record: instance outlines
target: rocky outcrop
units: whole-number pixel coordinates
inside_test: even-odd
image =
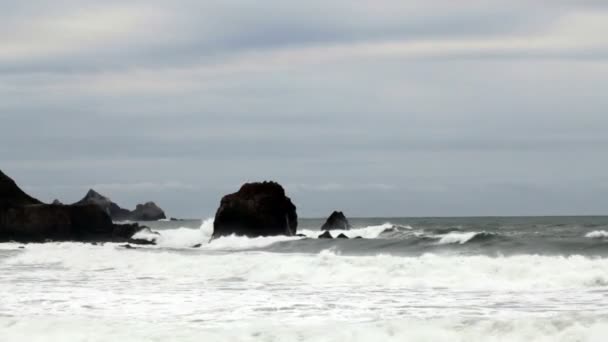
[[[325,232],[318,236],[318,239],[333,239],[333,237],[329,231],[325,231]]]
[[[340,239],[349,239],[349,237],[342,233],[340,234],[335,238]]]
[[[111,218],[116,220],[120,220],[120,218],[128,216],[130,212],[129,210],[123,209],[113,202],[108,198],[100,194],[91,188],[87,193],[84,198],[73,204],[78,205],[96,205],[108,214]]]
[[[329,217],[326,221],[321,228],[321,230],[348,230],[351,228],[350,224],[343,213],[340,211],[334,211]]]
[[[1,171],[0,172],[0,208],[19,206],[31,205],[38,204],[42,204],[42,202],[30,196],[21,190],[13,180]]]
[[[286,195],[282,186],[275,182],[245,183],[238,192],[224,196],[215,215],[213,238],[235,234],[250,237],[282,235],[292,236],[296,234],[298,222],[297,218],[296,207]]]
[[[141,228],[137,225],[115,225],[108,214],[98,206],[89,204],[79,205],[44,204],[23,192],[11,178],[0,172],[0,241],[38,242],[51,241],[78,241],[87,242],[102,241],[115,242],[128,241]]]
[[[153,202],[148,202],[144,204],[138,204],[135,210],[130,213],[130,220],[137,221],[155,221],[167,218],[166,217],[164,211]]]
[[[138,204],[135,210],[132,211],[122,208],[108,198],[100,194],[91,188],[83,199],[75,203],[76,205],[91,204],[98,206],[108,214],[114,221],[154,221],[166,218],[164,211],[153,202],[148,202],[144,204]]]

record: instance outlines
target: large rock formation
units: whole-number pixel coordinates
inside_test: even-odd
[[[340,211],[334,211],[329,217],[326,221],[321,228],[321,230],[350,230],[351,226],[344,214]]]
[[[23,192],[13,180],[0,171],[0,241],[41,242],[50,240],[55,241],[127,241],[141,228],[137,225],[117,225],[113,224],[108,214],[97,205],[75,205],[45,204]]]
[[[151,201],[144,204],[138,204],[134,211],[122,208],[108,198],[100,194],[91,188],[87,193],[84,198],[74,204],[80,205],[87,204],[96,205],[106,212],[114,221],[153,221],[167,218],[166,217],[164,211]]]
[[[292,236],[296,234],[298,222],[297,218],[296,207],[286,195],[282,186],[275,182],[264,182],[262,183],[248,183],[243,185],[238,192],[224,196],[216,213],[214,224],[213,238],[235,234],[250,237],[284,235]]]

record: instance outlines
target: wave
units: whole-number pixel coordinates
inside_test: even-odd
[[[281,253],[250,251],[235,253],[215,253],[214,248],[182,251],[138,249],[123,249],[111,244],[95,246],[71,243],[29,244],[23,252],[4,259],[3,263],[10,266],[38,265],[42,267],[58,265],[74,272],[110,269],[126,274],[134,273],[140,276],[181,279],[186,279],[195,275],[211,281],[218,281],[236,274],[245,280],[260,283],[308,284],[320,286],[333,285],[421,288],[471,289],[475,290],[561,289],[579,286],[590,287],[608,287],[608,259],[579,256],[551,256],[525,255],[502,257],[425,254],[421,256],[396,256],[386,255],[364,256],[346,256],[334,249],[327,249],[317,254]]]
[[[585,235],[586,238],[599,239],[608,239],[608,231],[602,230],[598,230],[600,231],[594,231],[590,232]]]
[[[141,239],[156,242],[156,247],[167,248],[187,248],[200,245],[201,248],[212,250],[240,250],[266,247],[279,242],[293,241],[300,240],[304,238],[316,239],[322,232],[318,230],[305,229],[298,231],[301,236],[275,236],[251,238],[243,236],[234,236],[236,235],[222,237],[212,240],[214,218],[208,218],[202,222],[200,229],[183,227],[171,229],[158,230],[156,234],[147,230],[141,231],[134,236],[135,239]],[[347,230],[331,230],[333,236],[344,234],[350,238],[361,237],[367,239],[374,239],[391,232],[401,233],[413,229],[408,226],[397,226],[390,223]]]
[[[396,229],[399,227],[402,229],[412,229],[410,227],[396,226],[388,222],[380,225],[370,226],[359,228],[355,228],[348,230],[330,230],[333,237],[343,234],[351,238],[360,237],[368,239],[372,239],[377,238],[384,232],[388,230]],[[316,230],[304,229],[297,233],[302,234],[309,238],[317,238],[324,231]]]
[[[497,236],[497,234],[490,233],[484,232],[458,232],[454,231],[444,235],[439,238],[438,244],[463,244],[471,242],[485,241]]]

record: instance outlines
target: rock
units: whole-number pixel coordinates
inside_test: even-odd
[[[196,244],[191,247],[193,248],[199,248],[203,245],[199,243],[200,244]]]
[[[97,205],[90,204],[76,205],[44,204],[26,194],[16,185],[14,181],[0,171],[0,241],[36,242],[55,241],[68,241],[91,242],[98,241],[119,242],[126,241],[142,227],[138,225],[115,225],[108,214]]]
[[[56,199],[50,204],[55,205],[63,205],[63,203],[57,199]]]
[[[119,246],[126,249],[137,249],[137,248],[130,245],[130,244],[127,244]]]
[[[336,238],[341,239],[349,239],[349,237],[342,233],[341,234],[336,237]]]
[[[42,204],[42,202],[30,196],[21,190],[13,180],[1,171],[0,172],[0,208],[18,207],[21,206]]]
[[[353,239],[363,239],[363,237],[359,236],[358,236]]]
[[[334,211],[329,217],[321,228],[321,230],[349,230],[351,227],[348,221],[345,216],[342,212]]]
[[[84,198],[73,204],[78,205],[95,205],[99,207],[103,210],[113,219],[121,218],[128,216],[130,212],[128,210],[120,208],[117,204],[113,202],[108,198],[100,194],[91,188],[87,193]]]
[[[325,231],[325,232],[317,237],[320,239],[333,239],[333,237],[329,231]]]
[[[213,238],[235,234],[250,237],[283,235],[292,236],[296,234],[298,222],[297,218],[296,207],[286,195],[282,186],[275,182],[265,182],[261,183],[245,183],[238,192],[224,196],[215,215]]]
[[[138,204],[135,210],[130,213],[130,220],[137,221],[155,221],[167,218],[166,217],[164,211],[153,202],[148,202],[144,204]]]
[[[297,234],[294,236],[301,237],[308,237],[304,234]]]
[[[156,245],[156,240],[137,239],[130,239],[127,241],[131,244],[140,245]]]
[[[75,203],[80,205],[89,204],[93,204],[98,206],[104,210],[114,221],[154,221],[166,218],[164,211],[153,202],[148,202],[144,204],[138,204],[135,210],[131,211],[127,209],[122,208],[108,198],[100,194],[91,188],[83,199]]]

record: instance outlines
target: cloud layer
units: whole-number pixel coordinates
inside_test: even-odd
[[[608,8],[605,1],[394,1],[357,2],[341,0],[294,3],[275,1],[60,1],[0,2],[0,167],[45,199],[77,200],[89,187],[105,184],[110,196],[129,205],[149,199],[161,202],[173,216],[205,216],[213,213],[221,196],[248,180],[275,179],[286,184],[304,216],[322,216],[338,208],[359,216],[410,215],[580,214],[605,212],[608,157],[607,117],[608,61]]]

